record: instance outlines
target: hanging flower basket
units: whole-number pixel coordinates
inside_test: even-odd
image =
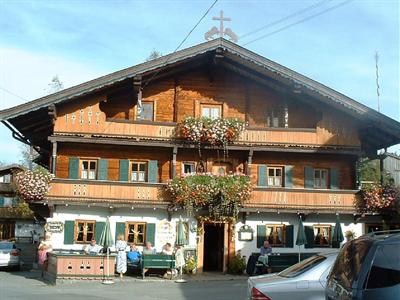
[[[16,173],[15,178],[15,185],[17,193],[21,198],[28,202],[31,201],[40,201],[44,199],[45,195],[49,192],[50,188],[50,182],[54,176],[46,170],[42,169],[37,169],[33,171],[27,170]]]
[[[363,190],[361,196],[361,200],[356,205],[358,211],[362,213],[368,212],[383,213],[389,213],[395,210],[396,201],[400,196],[399,190],[395,188],[390,186],[386,186],[374,185]]]
[[[249,177],[244,175],[231,175],[217,176],[209,174],[197,174],[183,177],[177,177],[168,183],[166,189],[171,195],[174,204],[183,206],[187,211],[189,215],[192,215],[194,209],[198,209],[207,208],[210,217],[216,220],[226,217],[237,217],[240,207],[242,207],[243,203],[249,200],[252,192],[252,185]]]
[[[200,118],[186,117],[179,126],[179,137],[186,139],[186,140],[200,144],[204,143],[208,143],[214,146],[225,146],[234,141],[238,138],[241,132],[245,130],[246,125],[243,121],[236,119],[221,118],[213,119],[204,117]]]

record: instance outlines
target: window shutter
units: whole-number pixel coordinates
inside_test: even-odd
[[[125,222],[117,222],[116,225],[115,237],[115,241],[117,241],[119,235],[123,235],[125,238]]]
[[[314,169],[311,167],[305,167],[304,176],[304,187],[307,188],[311,189],[314,188]]]
[[[293,186],[293,166],[290,165],[286,165],[284,170],[285,172],[285,177],[284,181],[285,183],[285,187],[292,188]]]
[[[267,172],[267,166],[265,165],[259,165],[258,168],[258,186],[267,186],[266,178]]]
[[[314,248],[314,231],[313,226],[305,226],[305,233],[307,241],[307,245],[306,243],[305,248]]]
[[[100,238],[105,226],[105,222],[97,222],[96,220],[95,227],[95,238],[97,242],[98,243],[100,239]]]
[[[158,161],[156,160],[150,160],[148,163],[148,182],[153,183],[157,183],[158,181]]]
[[[292,225],[286,225],[285,228],[285,248],[293,248],[294,244],[294,226]]]
[[[78,179],[79,177],[79,158],[74,157],[70,157],[69,160],[69,179]]]
[[[153,223],[147,223],[146,226],[146,242],[150,242],[154,247],[155,244],[155,224]]]
[[[70,245],[74,244],[74,233],[75,221],[65,221],[64,226],[64,244],[66,245]]]
[[[12,207],[17,207],[19,203],[19,202],[18,198],[14,197],[13,199],[12,197],[12,205],[11,203]]]
[[[331,168],[330,171],[330,189],[339,189],[339,172],[337,168]]]
[[[340,242],[336,242],[332,241],[332,235],[334,232],[335,226],[333,226],[332,225],[330,234],[331,238],[331,241],[330,241],[332,245],[332,248],[340,248]]]
[[[4,207],[5,203],[4,197],[0,197],[0,207]]]
[[[264,225],[257,225],[257,248],[261,248],[259,247],[263,246],[264,242],[266,239],[266,226]]]
[[[108,160],[106,159],[99,159],[98,162],[98,179],[101,180],[108,180]]]
[[[119,180],[122,181],[129,181],[129,160],[120,160],[119,163]]]

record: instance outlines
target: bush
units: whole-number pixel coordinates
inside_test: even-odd
[[[237,252],[235,256],[233,257],[229,263],[228,270],[229,273],[234,274],[243,274],[243,273],[246,268],[246,262],[244,257],[242,257],[240,252]]]
[[[195,273],[197,268],[197,264],[196,260],[192,255],[186,262],[185,266],[183,268],[183,272],[187,274],[191,273]]]

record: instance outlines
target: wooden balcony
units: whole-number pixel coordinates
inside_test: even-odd
[[[56,203],[62,203],[79,202],[82,204],[98,204],[108,205],[113,203],[125,206],[129,205],[156,206],[167,206],[170,202],[168,195],[164,190],[165,184],[135,183],[104,181],[74,180],[66,179],[54,179],[51,184],[51,189],[45,200]],[[263,188],[255,188],[251,200],[245,204],[244,210],[278,210],[296,212],[310,211],[329,212],[344,212],[351,213],[355,212],[354,203],[358,196],[356,190],[327,190]]]
[[[259,188],[255,188],[251,200],[245,204],[246,209],[257,209],[294,211],[298,211],[339,212],[355,212],[354,202],[359,198],[358,190],[321,190],[307,189]]]
[[[110,204],[137,204],[145,206],[166,206],[169,202],[165,194],[164,184],[137,183],[102,181],[79,180],[61,179],[54,179],[51,184],[51,188],[45,200],[57,203],[63,203],[78,202],[88,204],[99,204],[103,203]]]

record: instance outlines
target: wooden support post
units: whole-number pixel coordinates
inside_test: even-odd
[[[252,161],[253,153],[253,149],[250,149],[249,151],[247,165],[247,175],[250,176],[251,176],[251,169]]]
[[[179,87],[179,83],[177,78],[175,78],[174,83],[174,94],[173,111],[173,122],[177,122],[178,118],[178,97],[180,88]]]
[[[133,78],[133,85],[134,93],[136,94],[137,98],[137,111],[136,118],[140,119],[141,118],[142,110],[142,87],[141,89],[142,81],[142,76],[138,75]]]
[[[177,171],[176,173],[176,168],[177,160],[176,162],[178,150],[177,146],[174,146],[173,151],[172,161],[171,170],[171,179],[173,179],[176,175]]]
[[[56,171],[57,155],[57,143],[58,142],[54,141],[52,143],[52,157],[51,166],[52,174],[55,175],[56,175]]]

